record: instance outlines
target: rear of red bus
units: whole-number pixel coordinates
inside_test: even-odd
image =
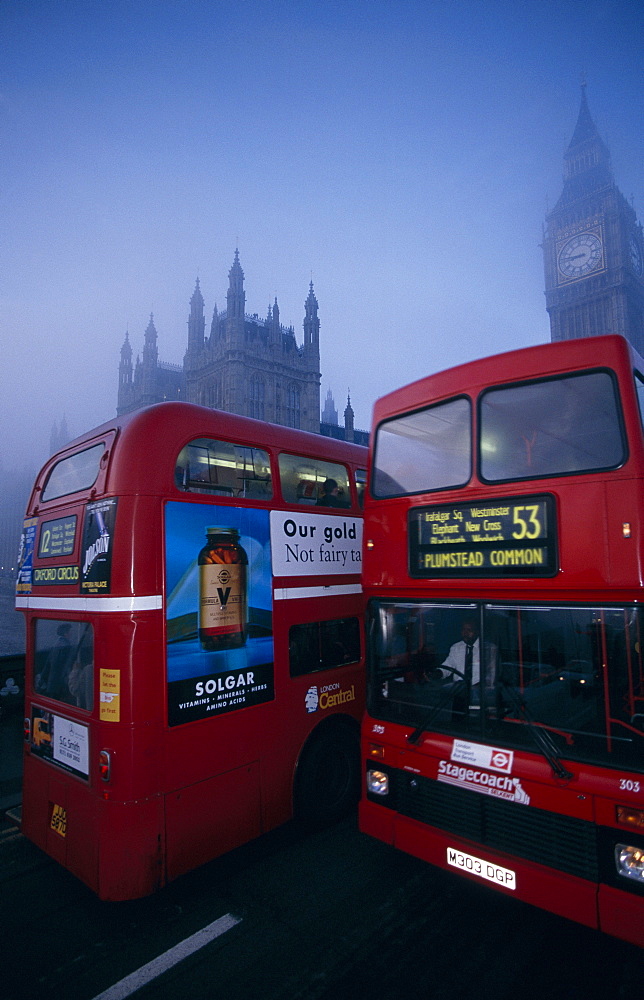
[[[363,728],[364,792],[360,807],[360,829],[432,864],[644,947],[644,621],[641,610],[644,559],[642,410],[644,366],[620,337],[606,337],[531,348],[472,363],[419,381],[379,401],[375,408],[368,496],[365,503],[364,589],[367,600],[367,715]]]
[[[295,793],[323,815],[357,794],[350,779],[363,705],[362,600],[358,565],[323,580],[274,574],[280,539],[309,522],[294,489],[291,513],[279,490],[278,456],[303,453],[312,467],[345,469],[345,509],[322,512],[315,528],[331,537],[317,548],[330,561],[351,550],[337,535],[360,536],[361,520],[355,470],[365,463],[367,450],[187,404],[167,403],[134,413],[90,432],[50,460],[38,476],[25,518],[16,602],[26,619],[26,691],[22,831],[106,900],[129,899],[148,894],[179,875],[287,820],[293,814]],[[204,597],[202,603],[238,604],[234,626],[223,616],[213,622],[198,619],[203,564],[216,564],[215,597]],[[325,761],[336,786],[311,793],[309,786]],[[197,456],[189,479],[185,477],[185,454]],[[242,574],[244,595],[235,596],[235,574]],[[216,480],[235,475],[236,491]]]
[[[16,603],[26,614],[26,682],[22,828],[25,835],[98,892],[125,841],[131,866],[123,864],[122,884],[134,882],[132,895],[162,881],[161,802],[158,793],[164,687],[155,681],[163,651],[161,571],[161,507],[155,491],[110,490],[110,481],[119,481],[117,445],[126,428],[115,423],[86,436],[45,465],[35,484],[23,529]],[[135,659],[147,685],[138,684],[129,665]],[[118,899],[120,888],[110,873],[108,894]],[[150,722],[143,728],[134,724],[144,714]]]

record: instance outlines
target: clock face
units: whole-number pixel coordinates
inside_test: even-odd
[[[576,235],[565,242],[558,255],[558,269],[567,278],[577,278],[582,277],[600,268],[603,260],[601,239],[593,233],[585,232]]]
[[[642,254],[638,240],[635,236],[631,236],[629,243],[629,250],[631,265],[637,275],[641,275],[643,270]]]

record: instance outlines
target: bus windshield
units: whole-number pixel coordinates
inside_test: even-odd
[[[625,458],[619,409],[613,379],[608,372],[590,372],[566,377],[491,389],[482,394],[480,402],[480,458],[482,479],[489,482],[552,476],[618,467]]]
[[[459,398],[384,422],[377,430],[373,474],[373,495],[381,498],[441,489],[465,484],[471,475],[471,406],[468,399]]]
[[[644,621],[641,608],[563,607],[504,607],[491,605],[373,601],[369,620],[370,656],[369,709],[374,716],[399,723],[526,749],[531,749],[530,723],[547,729],[560,755],[592,763],[638,765],[644,750],[644,705],[640,682],[644,669],[639,639]],[[472,654],[471,670],[465,666],[469,639]]]

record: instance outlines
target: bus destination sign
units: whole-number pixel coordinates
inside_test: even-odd
[[[554,498],[549,495],[482,499],[466,504],[415,507],[409,511],[409,558],[410,576],[419,578],[446,577],[549,577],[555,575],[558,569],[555,508]]]

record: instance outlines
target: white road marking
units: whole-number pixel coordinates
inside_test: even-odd
[[[237,918],[230,914],[226,914],[213,922],[126,977],[95,997],[94,1000],[123,1000],[184,959],[197,951],[241,922],[241,918]]]

